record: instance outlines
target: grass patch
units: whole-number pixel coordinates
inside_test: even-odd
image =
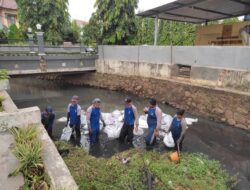
[[[2,103],[5,99],[4,97],[0,96],[0,112],[3,112],[4,110]]]
[[[9,78],[8,71],[4,69],[1,69],[0,72],[0,80],[10,79]]]
[[[148,174],[152,175],[152,185],[154,190],[181,190],[185,189],[200,190],[200,189],[207,190],[225,190],[230,188],[234,181],[234,178],[230,177],[226,172],[222,170],[218,161],[208,159],[208,157],[202,154],[191,154],[183,153],[181,156],[181,162],[177,164],[172,162],[168,158],[168,153],[159,154],[151,151],[145,151],[136,149],[132,149],[116,155],[108,159],[94,157],[89,155],[80,148],[75,147],[65,142],[59,141],[55,143],[59,151],[69,151],[63,158],[71,173],[79,186],[80,189],[85,190],[115,190],[119,189],[144,190],[148,190]],[[127,164],[122,163],[120,158],[127,158],[131,158]]]
[[[15,156],[16,156],[20,163],[20,164],[10,175],[10,176],[14,175],[14,176],[18,174],[20,171],[23,175],[25,180],[24,186],[20,189],[25,190],[45,190],[49,189],[49,178],[46,173],[43,164],[41,150],[42,152],[42,146],[41,142],[38,138],[38,130],[36,126],[30,125],[30,126],[22,128],[14,128],[10,129],[11,134],[14,136],[15,140],[15,144],[13,148],[13,152]]]

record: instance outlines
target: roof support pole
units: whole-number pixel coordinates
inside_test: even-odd
[[[154,46],[158,45],[157,44],[158,34],[158,15],[156,15],[155,18],[155,23],[154,36]]]

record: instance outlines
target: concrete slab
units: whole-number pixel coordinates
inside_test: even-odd
[[[18,161],[14,155],[12,153],[10,149],[11,144],[14,143],[14,139],[12,135],[6,132],[2,133],[0,133],[0,178],[0,189],[3,190],[18,190],[24,183],[24,179],[22,174],[20,174],[17,176],[8,177],[9,174],[15,170],[15,169],[18,165]]]
[[[50,177],[50,178],[52,189],[56,189],[60,190],[63,189],[78,190],[78,187],[76,183],[71,175],[69,170],[64,161],[58,152],[54,144],[48,135],[46,131],[42,125],[41,124],[40,131],[40,137],[43,146],[42,151],[44,165],[47,172]]]

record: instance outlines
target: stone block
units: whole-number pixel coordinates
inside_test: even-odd
[[[228,119],[229,126],[230,125],[235,125],[235,123],[236,123],[234,119],[230,118],[232,119]]]
[[[245,116],[237,112],[235,112],[234,115],[234,120],[237,122],[235,123],[246,124],[247,118],[247,116]]]
[[[215,108],[211,111],[216,113],[219,114],[225,113],[223,112],[225,111],[219,108]]]
[[[225,115],[226,119],[229,119],[227,120],[232,119],[233,119],[233,112],[230,110],[226,110]]]

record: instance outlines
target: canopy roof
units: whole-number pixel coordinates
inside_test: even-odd
[[[173,2],[163,5],[159,7],[148,10],[137,14],[137,15],[147,17],[156,17],[158,14],[158,18],[163,19],[177,21],[195,23],[203,23],[211,21],[218,20],[245,15],[250,14],[250,0],[177,0]]]

